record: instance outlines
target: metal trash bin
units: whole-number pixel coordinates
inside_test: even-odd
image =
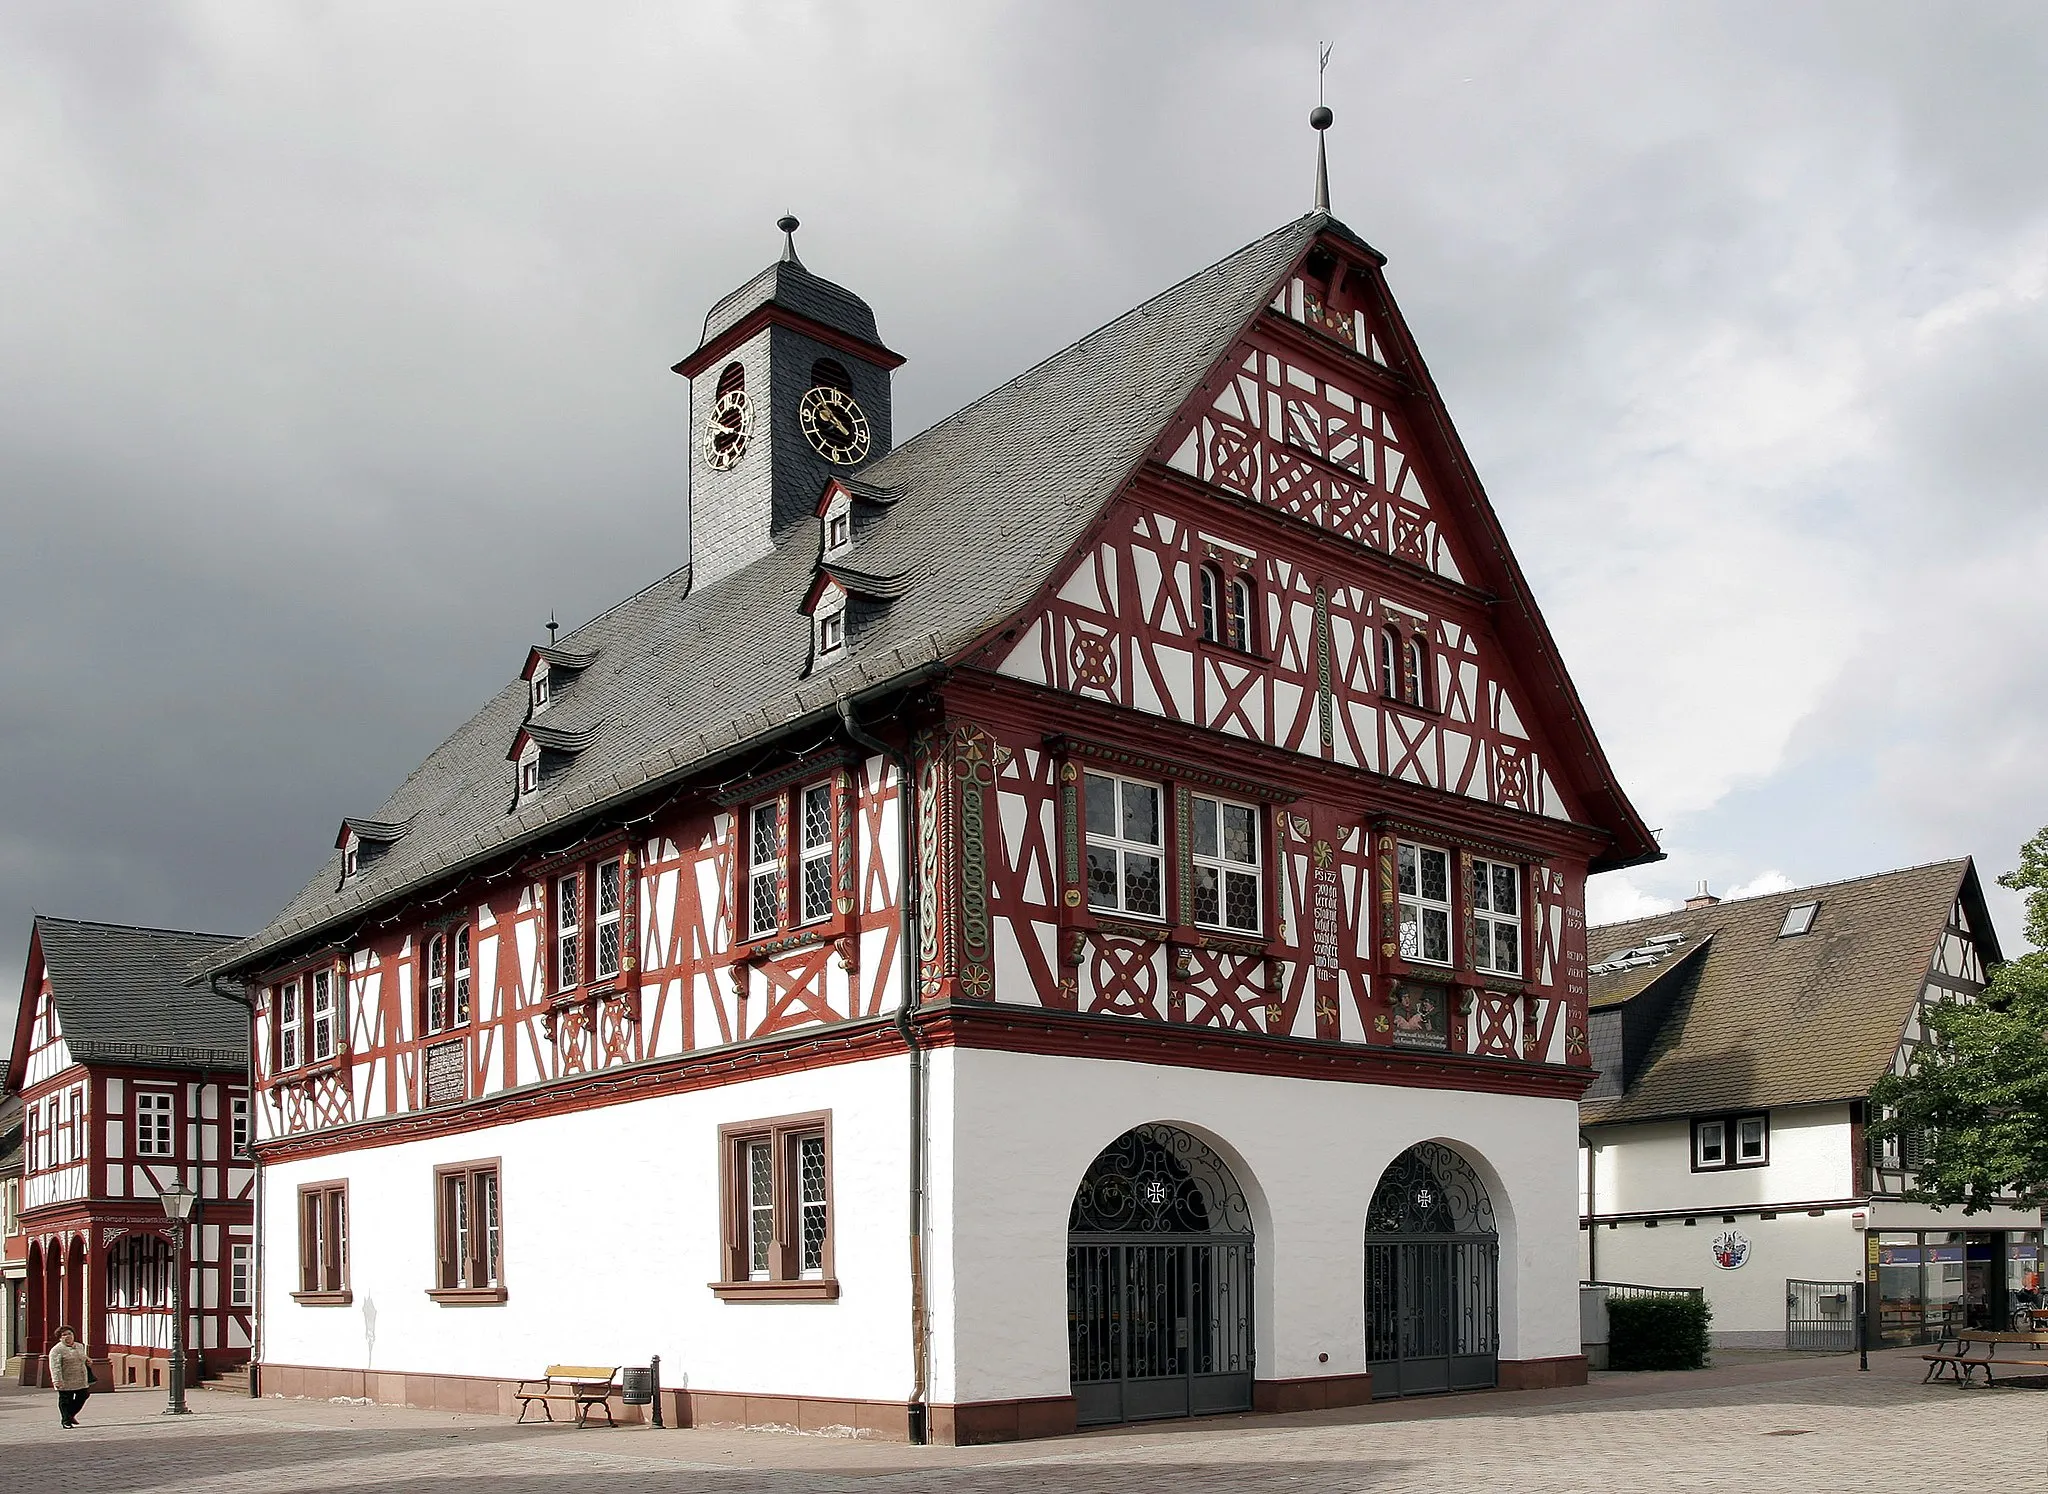
[[[622,1403],[631,1406],[646,1406],[653,1402],[655,1395],[655,1383],[654,1372],[651,1367],[626,1367],[623,1371]]]

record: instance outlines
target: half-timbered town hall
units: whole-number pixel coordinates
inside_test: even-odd
[[[1657,854],[1604,758],[1548,629],[1368,244],[1321,209],[1240,248],[900,445],[890,411],[895,352],[863,299],[811,272],[794,247],[713,306],[688,356],[691,500],[666,538],[681,566],[574,631],[510,648],[501,688],[382,803],[339,825],[332,857],[268,927],[215,962],[255,993],[260,1071],[263,1391],[494,1408],[548,1363],[661,1364],[669,1416],[966,1442],[1245,1407],[1308,1407],[1460,1387],[1554,1385],[1583,1375],[1576,1311],[1575,1104],[1586,1082],[1585,876]]]

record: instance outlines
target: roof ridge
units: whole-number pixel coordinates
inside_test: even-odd
[[[1736,898],[1723,898],[1699,908],[1681,907],[1633,918],[1588,925],[1589,931],[1625,928],[1635,924],[1647,924],[1695,913],[1708,913],[1717,907],[1745,906],[1776,897],[1790,897],[1809,892],[1819,892],[1834,888],[1953,865],[1961,868],[1973,859],[1966,854],[1959,857],[1941,858],[1880,871]]]
[[[34,920],[37,924],[52,923],[82,928],[96,928],[127,932],[165,934],[232,941],[246,936],[213,931],[167,927],[154,925],[110,922],[103,920],[69,918],[59,915],[37,913]]]

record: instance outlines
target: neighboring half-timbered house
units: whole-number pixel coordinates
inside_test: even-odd
[[[45,1354],[60,1326],[72,1326],[108,1385],[165,1384],[172,1340],[172,1234],[158,1192],[179,1183],[199,1197],[188,1228],[188,1379],[193,1383],[249,1362],[252,1343],[255,1255],[246,1008],[190,983],[194,966],[231,942],[221,936],[38,917],[35,921],[6,1082],[24,1101],[21,1193],[23,1381],[43,1384]]]
[[[1600,1075],[1581,1102],[1583,1259],[1592,1280],[1705,1288],[1713,1307],[1715,1340],[1730,1347],[1854,1348],[1854,1283],[1866,1283],[1871,1345],[1918,1343],[1956,1327],[2003,1328],[2040,1301],[2041,1213],[2017,1200],[1970,1215],[1907,1201],[1920,1139],[1866,1141],[1869,1090],[1884,1073],[1907,1071],[1931,1004],[1976,998],[2001,953],[1972,861],[1964,858],[1725,903],[1703,893],[1674,913],[1599,927],[1591,932],[1592,1050]]]
[[[866,303],[784,256],[713,308],[692,355],[691,564],[570,633],[507,659],[507,683],[369,818],[347,820],[329,863],[268,928],[217,963],[256,994],[265,1175],[264,1390],[487,1406],[550,1360],[663,1362],[675,1417],[974,1440],[1231,1407],[1324,1405],[1439,1387],[1551,1384],[1581,1376],[1572,1281],[1572,1139],[1587,1068],[1584,877],[1657,854],[1609,769],[1509,545],[1366,243],[1322,211],[1286,225],[1084,338],[901,446],[892,445],[889,350]]]

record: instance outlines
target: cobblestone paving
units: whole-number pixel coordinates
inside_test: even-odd
[[[2035,1391],[1919,1386],[1917,1358],[1891,1353],[1860,1376],[1848,1360],[1743,1363],[1688,1376],[1602,1376],[1585,1389],[1458,1398],[1286,1417],[1240,1417],[991,1448],[927,1449],[763,1433],[517,1428],[502,1420],[346,1404],[246,1400],[199,1392],[190,1418],[165,1420],[160,1396],[135,1391],[95,1397],[79,1430],[60,1430],[49,1392],[0,1390],[0,1489],[36,1494],[136,1494],[160,1490],[275,1491],[427,1490],[437,1494],[532,1494],[563,1489],[684,1491],[688,1494],[905,1494],[935,1488],[994,1494],[1223,1494],[1227,1491],[1522,1491],[1864,1491],[2048,1490],[2048,1398]]]

